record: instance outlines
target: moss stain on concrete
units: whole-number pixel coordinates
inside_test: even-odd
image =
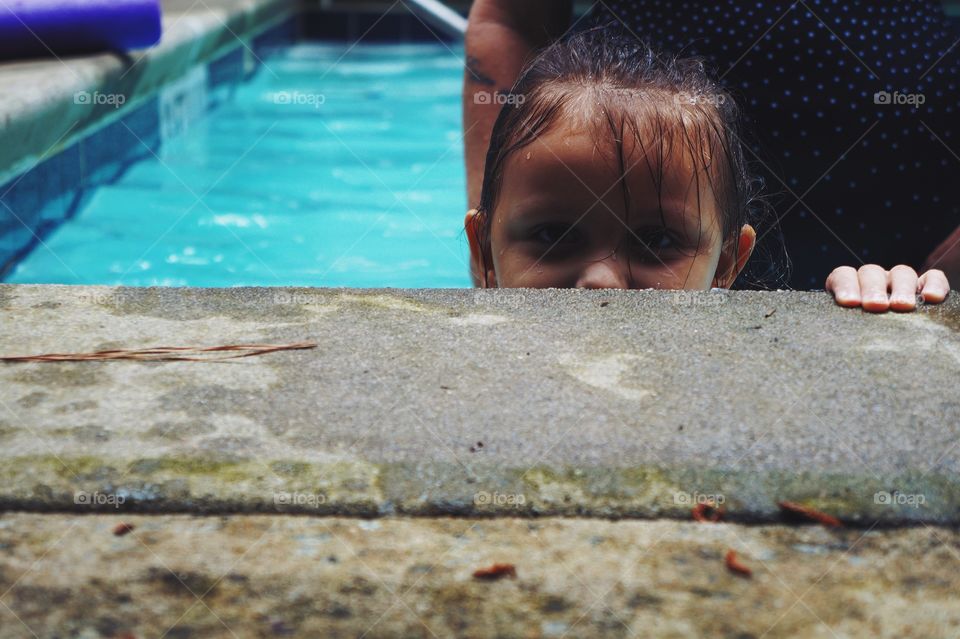
[[[278,505],[292,512],[356,513],[358,507],[369,516],[397,512],[419,516],[442,513],[483,516],[519,516],[568,515],[619,518],[688,518],[698,496],[720,495],[727,520],[748,522],[799,521],[778,509],[779,500],[793,501],[833,515],[856,527],[901,525],[919,521],[948,523],[955,520],[960,490],[953,478],[933,473],[925,477],[873,478],[827,477],[814,486],[809,479],[735,471],[727,473],[642,466],[619,469],[601,467],[557,468],[542,465],[533,468],[479,469],[476,477],[464,476],[462,468],[454,464],[445,469],[345,460],[319,463],[294,460],[215,459],[210,457],[148,457],[119,461],[90,456],[51,456],[14,457],[0,468],[0,480],[9,487],[5,501],[30,509],[73,508],[72,494],[78,490],[147,495],[145,501],[131,497],[126,507],[138,510],[197,508],[225,512],[256,512],[275,510]],[[923,496],[923,504],[884,503],[875,496],[881,493]],[[304,503],[275,503],[277,494],[305,494]],[[478,495],[500,495],[500,503],[478,501]],[[76,431],[64,430],[63,436],[80,436]],[[188,496],[188,504],[179,503]]]

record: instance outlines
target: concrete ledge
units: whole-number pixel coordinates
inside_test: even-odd
[[[688,518],[693,500],[721,495],[733,521],[774,521],[779,499],[801,500],[862,526],[915,522],[960,523],[960,405],[955,396],[960,354],[958,297],[912,314],[875,316],[836,307],[825,293],[548,291],[522,290],[157,289],[0,285],[0,352],[6,355],[168,345],[317,341],[319,348],[224,362],[108,362],[3,364],[0,368],[0,507],[43,511],[111,509],[120,496],[126,509],[159,512],[300,512],[357,515],[563,515]]]
[[[955,529],[926,528],[880,531],[829,531],[819,527],[743,526],[658,521],[393,519],[369,520],[267,516],[206,517],[8,514],[0,517],[0,637],[453,637],[892,637],[947,637],[960,625],[958,561],[960,537]],[[517,578],[490,582],[473,579],[472,572],[499,562],[514,563]],[[750,580],[730,573],[723,564],[729,548],[754,572]],[[121,520],[136,528],[121,538],[111,532]]]
[[[212,60],[242,43],[248,46],[254,36],[292,15],[299,5],[293,0],[206,0],[198,4],[185,0],[165,0],[163,4],[164,37],[158,46],[124,57],[111,54],[96,56],[5,63],[0,66],[0,83],[4,88],[0,103],[0,185],[45,158],[55,155],[76,141],[127,113],[162,86],[178,78],[195,65]],[[80,91],[124,95],[124,108],[118,109],[112,104],[77,104],[73,97]]]

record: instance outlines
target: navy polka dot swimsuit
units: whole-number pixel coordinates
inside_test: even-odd
[[[927,255],[960,225],[960,74],[960,30],[945,17],[940,1],[806,0],[802,2],[714,0],[636,0],[596,4],[591,20],[609,20],[611,12],[638,36],[669,52],[706,57],[740,102],[757,143],[753,148],[766,167],[758,164],[781,227],[792,269],[791,277],[773,282],[800,289],[821,288],[834,266],[878,263],[888,268],[900,262],[920,269]]]

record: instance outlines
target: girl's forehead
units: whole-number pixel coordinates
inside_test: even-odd
[[[617,155],[616,144],[598,140],[588,132],[569,133],[561,127],[543,134],[526,147],[520,149],[507,161],[499,211],[511,217],[533,211],[548,212],[558,216],[570,211],[578,213],[595,208],[624,214],[657,215],[667,213],[698,227],[711,228],[719,221],[717,203],[710,180],[693,171],[693,163],[680,153],[660,154],[651,149],[646,155],[635,155],[621,165]]]
[[[512,172],[520,171],[534,179],[539,175],[553,180],[565,174],[568,180],[588,175],[596,177],[603,176],[613,182],[621,181],[625,175],[629,181],[640,179],[666,185],[678,182],[687,183],[699,174],[706,173],[710,156],[694,145],[685,144],[675,136],[639,135],[628,129],[618,131],[610,128],[583,127],[575,123],[560,122],[511,155],[506,162],[506,182]]]
[[[561,130],[566,135],[588,135],[595,139],[598,150],[613,156],[651,156],[649,160],[657,163],[683,161],[691,172],[696,165],[709,166],[717,148],[722,148],[718,123],[719,115],[710,104],[692,103],[679,95],[660,90],[614,89],[595,90],[583,89],[580,93],[552,95],[561,105],[546,131]]]

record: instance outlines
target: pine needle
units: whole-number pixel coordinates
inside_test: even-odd
[[[273,344],[235,344],[209,347],[187,346],[180,347],[162,346],[139,349],[116,349],[85,353],[52,353],[36,355],[12,356],[1,356],[0,361],[9,362],[46,362],[124,360],[155,361],[217,361],[261,355],[279,351],[317,348],[317,344],[313,342],[301,342],[290,344],[279,345]],[[215,353],[209,356],[199,356],[206,353]],[[216,353],[232,353],[224,355],[216,355]]]

